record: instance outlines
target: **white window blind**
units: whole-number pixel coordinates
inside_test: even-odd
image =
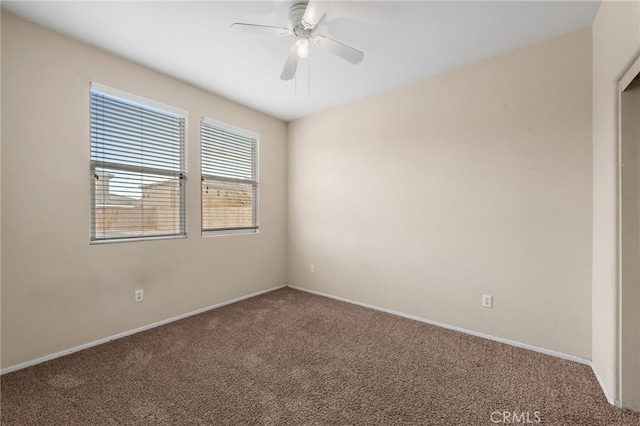
[[[258,232],[258,145],[259,135],[249,131],[231,126],[204,117],[201,124],[201,172],[202,194],[202,234],[212,233]]]
[[[90,95],[90,121],[91,158],[90,165],[91,199],[91,243],[186,236],[186,174],[185,167],[186,145],[185,138],[187,113],[182,111],[96,84],[92,84]]]

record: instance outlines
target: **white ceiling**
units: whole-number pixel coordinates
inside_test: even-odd
[[[273,0],[269,1],[102,1],[57,1],[35,2],[2,1],[2,8],[11,13],[89,44],[287,121],[308,115],[502,53],[591,25],[600,5],[600,1],[349,1],[333,0],[317,31],[366,52],[360,65],[353,65],[313,46],[308,59],[300,63],[296,79],[286,82],[279,78],[294,37],[239,33],[229,28],[234,21],[287,27],[288,8],[297,0]]]

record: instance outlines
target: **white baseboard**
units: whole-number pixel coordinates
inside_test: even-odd
[[[51,360],[137,333],[224,306],[286,287],[368,308],[440,327],[457,331],[494,341],[538,352],[587,365],[591,367],[597,380],[603,391],[608,402],[617,407],[621,407],[621,402],[613,398],[606,387],[593,362],[587,359],[511,340],[490,335],[434,321],[397,311],[321,292],[292,285],[281,285],[236,298],[150,324],[68,349],[8,367],[0,370],[0,376]]]
[[[67,355],[124,337],[147,330],[211,310],[263,294],[280,289],[285,287],[285,285],[281,285],[236,298],[173,317],[141,327],[87,343],[65,350],[41,357],[15,365],[0,370],[0,375],[9,373],[35,365]]]
[[[498,337],[435,321],[377,306],[364,303],[333,295],[288,284],[288,287],[298,290],[330,298],[376,310],[440,327],[464,333],[513,346],[530,350],[553,356],[575,362],[586,365],[592,365],[591,360],[535,346],[520,342]]]
[[[599,384],[607,400],[610,404],[620,408],[622,407],[621,401],[613,398],[609,392],[602,379],[593,361],[591,360],[590,365]]]
[[[620,408],[622,406],[620,401],[613,398],[609,392],[592,361],[587,359],[543,348],[528,344],[494,336],[430,320],[401,312],[344,298],[313,290],[304,288],[289,284],[287,287],[317,295],[330,298],[399,316],[436,326],[461,332],[494,341],[534,351],[590,366],[607,400],[610,404]]]

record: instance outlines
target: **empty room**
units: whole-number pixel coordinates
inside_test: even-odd
[[[5,425],[481,425],[504,424],[589,425],[640,425],[640,1],[355,1],[331,0],[197,1],[1,1],[0,259],[0,424]]]

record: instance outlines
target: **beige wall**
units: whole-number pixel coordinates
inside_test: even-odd
[[[289,124],[289,151],[284,123],[2,13],[2,115],[1,193],[2,368],[286,282],[434,320],[594,360],[608,392],[618,399],[617,284],[617,80],[640,51],[640,3],[604,1],[592,30],[585,29]],[[88,89],[90,80],[189,110],[188,239],[89,246]],[[200,238],[200,203],[198,126],[202,114],[261,133],[261,234]],[[479,306],[481,293],[494,295],[494,309]],[[133,304],[133,289],[145,289],[145,302]],[[288,152],[289,180],[284,171]]]
[[[2,364],[4,368],[204,307],[285,283],[286,153],[286,124],[168,77],[138,66],[3,13],[2,18],[2,280]],[[188,238],[180,239],[89,246],[89,84],[91,80],[189,111],[188,136]],[[260,234],[201,238],[200,232],[199,124],[203,115],[260,133]],[[145,289],[145,302],[133,304],[134,289]]]
[[[1,356],[2,344],[2,332],[1,334],[2,326],[2,302],[1,304],[2,296],[1,298],[2,290],[2,243],[1,245],[2,237],[2,199],[1,195],[2,181],[2,166],[1,168],[2,160],[2,141],[1,132],[2,126],[1,101],[0,104],[0,354]],[[0,49],[0,80],[1,82],[2,68],[2,62],[1,47]],[[0,47],[2,43],[1,19],[0,20]],[[0,101],[2,98],[2,88],[0,83]]]
[[[587,28],[373,97],[289,123],[288,232],[289,283],[303,287],[588,359],[591,354],[591,164],[591,29]],[[481,307],[481,294],[494,295],[494,309]],[[315,274],[309,273],[309,264],[315,265]]]
[[[627,407],[640,411],[640,248],[639,244],[640,230],[640,143],[640,80],[637,80],[623,92],[621,99],[621,134],[620,153],[621,175],[620,183],[621,235],[620,267],[621,281],[620,289],[621,329],[620,367],[621,389],[620,397]]]
[[[619,399],[619,348],[617,339],[618,305],[618,261],[617,257],[618,207],[618,86],[617,82],[640,52],[640,3],[636,1],[603,1],[592,27],[593,31],[593,259],[592,310],[593,336],[592,361],[612,399]]]

